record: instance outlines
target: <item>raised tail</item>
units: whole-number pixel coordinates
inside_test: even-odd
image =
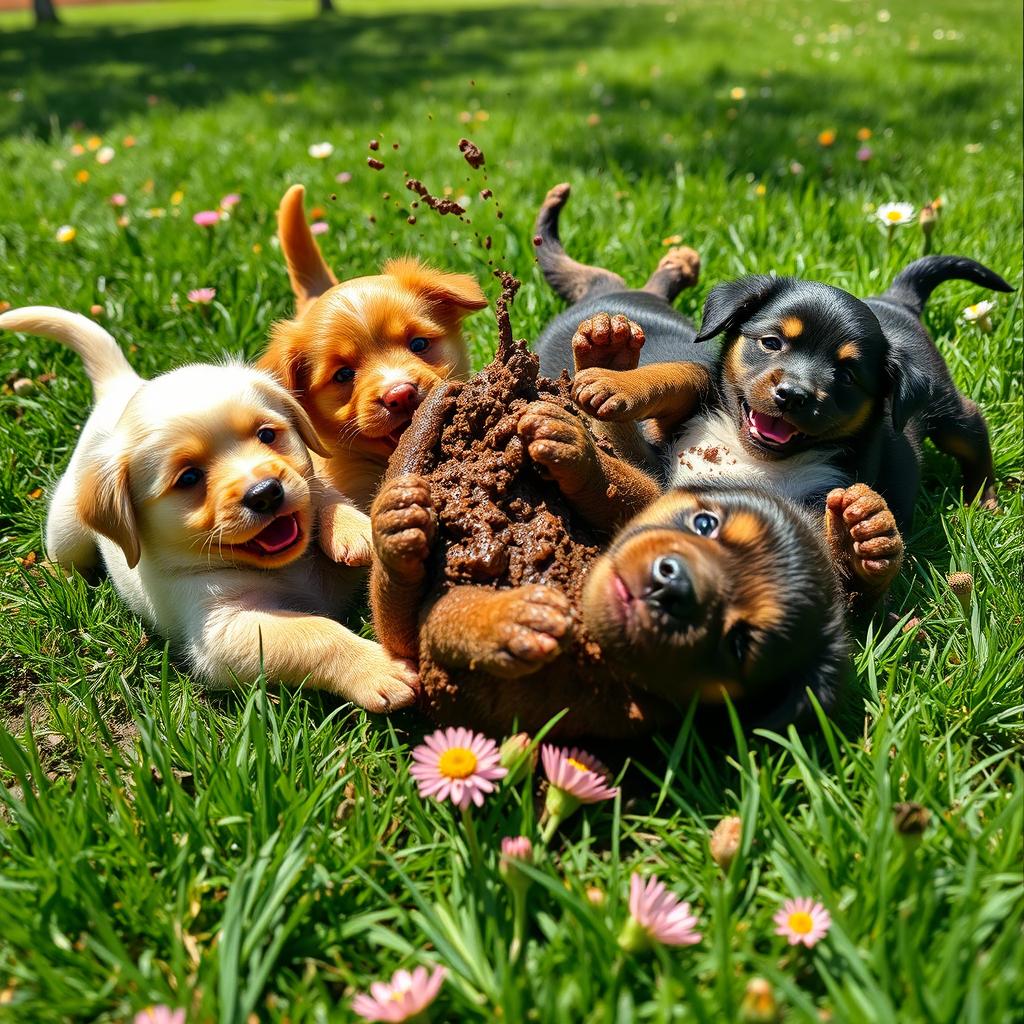
[[[571,187],[568,183],[562,183],[549,190],[538,213],[535,226],[536,237],[535,245],[538,262],[547,281],[556,293],[571,302],[577,302],[583,298],[627,288],[626,283],[621,277],[605,269],[582,264],[572,259],[562,247],[558,231],[559,214],[569,199]]]
[[[949,255],[931,255],[915,261],[898,274],[883,297],[900,303],[919,316],[933,290],[946,280],[965,280],[994,291],[1010,293],[1014,289],[1000,276],[983,265],[969,258]]]
[[[10,310],[0,315],[0,329],[42,336],[61,342],[79,355],[92,384],[96,400],[100,399],[109,385],[114,381],[128,376],[139,379],[114,338],[101,326],[83,315],[56,307],[31,306]]]
[[[296,312],[301,313],[307,304],[339,282],[326,263],[312,233],[304,212],[304,185],[292,185],[281,200],[278,212],[278,234],[281,250],[286,260],[289,275],[296,301]]]

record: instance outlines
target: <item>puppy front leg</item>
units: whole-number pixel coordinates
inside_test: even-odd
[[[569,599],[560,590],[539,584],[498,591],[472,586],[455,587],[436,603],[424,623],[423,643],[432,660],[445,667],[470,669],[509,679],[530,674],[558,656],[571,639],[573,616]]]
[[[529,404],[519,420],[518,431],[530,456],[557,484],[563,495],[590,522],[608,532],[647,506],[660,495],[660,487],[654,479],[636,466],[599,450],[580,418],[552,403],[540,401]]]
[[[884,596],[900,569],[904,552],[904,544],[891,511],[882,496],[864,484],[858,483],[846,488],[836,488],[827,495],[824,522],[825,534],[835,567],[842,580],[853,610],[858,613],[868,613]]]
[[[340,494],[331,489],[319,511],[318,518],[318,539],[321,550],[334,562],[353,567],[369,566],[372,556],[372,545],[370,517],[352,504]]]
[[[305,684],[334,694],[376,713],[387,713],[412,704],[418,695],[418,675],[409,661],[392,657],[380,645],[360,637],[330,618],[262,605],[259,595],[251,595],[212,610],[203,622],[199,638],[190,644],[193,666],[209,683],[219,686],[231,685],[232,676],[245,680],[257,677],[262,666],[268,679],[292,685]]]
[[[376,556],[371,573],[370,600],[373,621],[379,639],[388,650],[410,658],[418,658],[420,614],[426,588],[426,563],[436,532],[436,519],[428,482],[422,477],[409,472],[386,482],[374,502],[371,512],[372,540]]]

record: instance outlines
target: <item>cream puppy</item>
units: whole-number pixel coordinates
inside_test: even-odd
[[[269,679],[321,688],[379,713],[405,706],[414,701],[419,683],[411,662],[391,657],[377,644],[359,637],[333,619],[362,580],[361,572],[335,565],[312,543],[318,507],[345,500],[316,480],[308,449],[325,454],[310,420],[295,399],[267,373],[241,365],[187,365],[145,382],[133,371],[110,333],[81,315],[50,307],[27,307],[0,314],[0,328],[46,336],[66,344],[80,355],[93,385],[96,403],[49,505],[46,527],[47,556],[64,567],[87,571],[104,565],[117,591],[131,609],[179,647],[196,674],[209,686],[223,687],[256,677],[262,664]]]

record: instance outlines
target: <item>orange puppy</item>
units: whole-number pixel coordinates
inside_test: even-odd
[[[329,453],[328,457],[314,456],[318,476],[333,485],[348,500],[321,513],[321,543],[332,558],[350,565],[369,564],[371,548],[368,509],[399,438],[421,401],[437,382],[467,373],[468,357],[460,331],[463,318],[488,304],[479,284],[468,275],[441,272],[410,258],[388,260],[381,274],[339,282],[325,262],[306,221],[303,208],[304,186],[294,185],[285,194],[278,213],[279,237],[296,300],[295,318],[273,324],[270,343],[258,366],[275,374],[298,399],[313,422]]]

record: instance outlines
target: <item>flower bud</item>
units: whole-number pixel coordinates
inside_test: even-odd
[[[500,758],[499,763],[508,770],[507,782],[513,783],[521,781],[527,774],[535,769],[538,757],[538,752],[536,748],[531,749],[531,738],[527,733],[521,732],[507,738],[500,746]]]
[[[709,844],[712,858],[723,872],[727,872],[740,847],[742,839],[742,822],[739,817],[731,816],[722,819],[711,833]]]
[[[972,574],[965,572],[955,572],[947,576],[947,582],[950,588],[959,601],[965,617],[969,618],[974,581]]]
[[[766,979],[759,977],[753,977],[748,982],[740,1005],[739,1018],[745,1024],[772,1024],[779,1020],[779,1010],[772,985]]]
[[[523,893],[531,886],[531,880],[519,870],[519,864],[534,864],[534,853],[532,841],[527,836],[503,837],[501,844],[501,851],[498,868],[501,876],[511,890]]]
[[[22,377],[15,380],[11,386],[15,395],[20,396],[24,396],[31,395],[36,389],[36,383],[30,378]]]
[[[938,213],[933,203],[929,203],[922,208],[919,214],[919,225],[926,236],[930,236],[934,229],[938,218]]]

